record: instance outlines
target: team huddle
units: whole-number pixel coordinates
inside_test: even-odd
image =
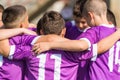
[[[2,20],[0,26],[1,26],[0,33],[0,80],[119,80],[120,78],[120,59],[119,61],[120,55],[120,30],[116,28],[117,24],[116,23],[115,17],[113,13],[107,7],[105,0],[77,0],[74,6],[73,11],[73,20],[65,22],[61,14],[55,11],[49,11],[44,14],[39,20],[36,26],[29,23],[28,18],[28,14],[25,7],[21,5],[16,5],[10,6],[4,9],[1,4],[0,9],[1,18]]]

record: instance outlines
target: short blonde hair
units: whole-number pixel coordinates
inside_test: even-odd
[[[101,14],[106,14],[107,12],[107,6],[104,0],[87,0],[87,1],[84,6],[83,13],[85,14],[89,12],[92,12],[99,16],[103,15]]]

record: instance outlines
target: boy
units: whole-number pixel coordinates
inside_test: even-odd
[[[76,1],[76,2],[73,8],[73,16],[74,20],[70,21],[67,22],[65,26],[66,26],[66,32],[65,37],[69,39],[76,39],[81,33],[86,31],[89,27],[90,26],[88,26],[86,21],[82,15],[81,10],[80,12],[80,8],[84,7],[82,6],[83,2],[84,1]]]
[[[11,28],[15,28],[17,29],[15,29],[18,34],[23,33],[23,30],[28,32],[28,30],[24,29],[18,30],[17,28],[28,27],[28,17],[27,12],[25,8],[25,7],[18,5],[13,5],[15,6],[11,6],[5,9],[2,16],[2,20],[4,24],[4,28],[8,29]],[[23,62],[22,61],[18,61],[10,60],[2,56],[0,56],[1,59],[0,60],[1,65],[0,66],[0,78],[1,80],[5,79],[14,80],[12,79],[17,80],[22,80],[23,75],[22,73],[24,72],[22,72],[24,68]],[[14,38],[10,40],[10,43],[11,45],[17,43],[15,44],[19,44],[19,42],[15,41],[17,42],[13,42],[17,39],[15,38]],[[4,35],[1,34],[1,36],[5,37],[4,36]],[[14,45],[13,47],[10,48],[14,49]],[[12,32],[9,34],[13,34]],[[2,45],[0,46],[1,48],[2,46]],[[2,29],[1,30],[2,32]]]

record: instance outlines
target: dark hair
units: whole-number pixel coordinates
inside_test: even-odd
[[[73,15],[76,17],[82,17],[82,12],[84,5],[87,0],[77,0],[73,8]]]
[[[111,22],[116,26],[117,26],[116,19],[114,13],[109,9],[107,9],[107,20]]]
[[[38,33],[41,31],[39,30],[38,29],[41,29],[42,27],[43,32],[45,35],[50,34],[55,34],[60,35],[60,34],[62,30],[65,26],[65,22],[62,16],[57,12],[53,11],[49,11],[48,13],[47,11],[39,21],[37,25],[37,32]]]
[[[17,26],[18,24],[19,23],[23,21],[25,17],[26,12],[26,8],[24,6],[20,5],[13,5],[15,6],[11,6],[7,8],[3,11],[2,20],[6,28],[13,28]]]
[[[3,4],[2,6],[0,3],[0,12],[3,12],[4,10]]]
[[[82,17],[80,9],[80,1],[76,1],[76,2],[73,8],[73,16],[78,17]]]
[[[40,33],[41,35],[40,30],[42,30],[42,19],[40,19],[37,24],[37,34],[40,35]]]

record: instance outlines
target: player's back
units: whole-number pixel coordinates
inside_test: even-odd
[[[103,54],[99,55],[98,56],[96,60],[95,61],[91,61],[90,66],[89,77],[90,75],[90,80],[118,80],[120,78],[119,74],[120,76],[119,67],[120,65],[119,64],[120,50],[119,46],[120,48],[120,41],[119,41],[115,44],[114,45],[114,46]],[[116,29],[112,26],[105,27],[108,25],[104,25],[102,26],[96,27],[97,37],[96,42],[98,39],[98,41],[104,38],[113,33]]]
[[[77,76],[77,72],[79,64],[78,56],[77,52],[75,56],[75,54],[72,54],[68,52],[60,51],[53,50],[46,52],[36,56],[32,57],[29,56],[29,60],[28,58],[26,64],[27,62],[28,71],[28,75],[27,73],[28,78],[31,78],[28,80],[76,80]]]

